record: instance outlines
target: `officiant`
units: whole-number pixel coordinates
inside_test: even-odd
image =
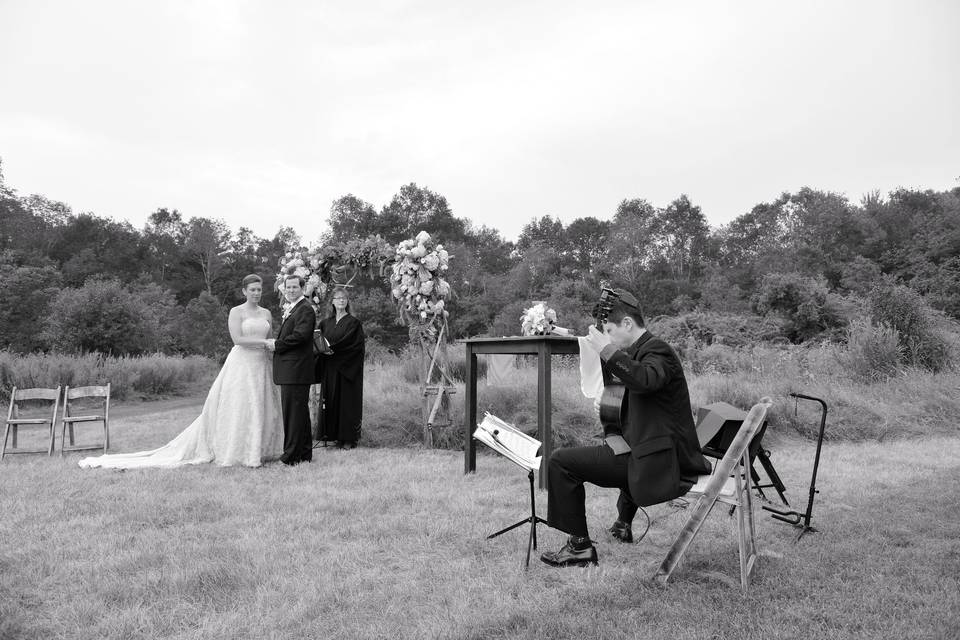
[[[327,316],[320,321],[323,348],[316,358],[316,380],[321,385],[319,419],[317,439],[326,442],[335,442],[337,447],[351,449],[356,447],[361,431],[363,395],[363,373],[365,349],[365,337],[362,324],[351,312],[348,290],[339,288],[334,291]]]

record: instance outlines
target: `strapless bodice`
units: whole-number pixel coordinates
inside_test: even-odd
[[[250,337],[265,338],[269,334],[271,327],[271,323],[264,318],[257,318],[253,317],[242,320],[241,327],[241,332],[244,337]]]

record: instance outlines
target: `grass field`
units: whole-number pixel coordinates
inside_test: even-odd
[[[794,530],[758,511],[760,558],[751,593],[744,597],[732,583],[737,573],[734,521],[718,508],[698,536],[676,581],[662,589],[649,579],[684,520],[684,512],[663,504],[649,510],[653,521],[648,537],[634,546],[615,544],[602,533],[614,514],[615,491],[588,488],[588,518],[602,558],[599,568],[556,570],[534,561],[528,574],[520,571],[525,538],[519,531],[488,542],[484,535],[525,515],[525,477],[506,461],[482,455],[476,475],[462,475],[462,457],[455,452],[408,449],[361,449],[351,452],[319,451],[313,464],[290,468],[274,464],[255,470],[201,466],[179,470],[83,471],[75,466],[77,458],[15,457],[0,462],[0,638],[787,638],[956,638],[960,623],[960,437],[940,436],[879,443],[828,443],[824,450],[814,524],[822,531],[794,544]],[[113,429],[115,451],[143,449],[165,443],[194,417],[198,405],[157,406],[159,413],[120,412]],[[796,504],[805,501],[813,448],[810,442],[781,435],[773,449],[773,459]],[[564,536],[543,527],[540,547],[554,549]]]

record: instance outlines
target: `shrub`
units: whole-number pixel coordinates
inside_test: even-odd
[[[64,289],[59,292],[51,304],[44,331],[47,342],[57,350],[73,353],[95,352],[117,356],[124,355],[138,355],[155,349],[162,340],[157,331],[161,328],[155,320],[157,313],[166,313],[166,308],[159,310],[139,295],[137,289],[129,289],[115,279],[90,279],[80,289]]]
[[[190,301],[183,310],[177,323],[177,340],[182,351],[189,354],[198,354],[222,360],[233,346],[227,326],[228,309],[215,298],[204,290],[197,298]]]
[[[521,323],[520,319],[524,311],[532,305],[530,301],[518,300],[513,300],[502,307],[496,314],[493,321],[488,329],[488,335],[493,336],[513,336],[520,335],[521,329]],[[558,321],[562,323],[563,321],[558,312]]]
[[[0,306],[0,347],[26,353],[47,347],[41,335],[40,329],[50,310],[50,302],[55,297],[61,282],[61,275],[52,267],[15,266],[10,264],[0,264],[0,277],[4,284],[5,303]]]
[[[698,306],[716,312],[739,313],[749,312],[749,303],[745,301],[741,288],[729,280],[725,273],[718,269],[709,269],[700,286],[701,294]]]
[[[788,336],[793,342],[801,342],[815,337],[824,332],[842,327],[844,323],[842,316],[836,305],[836,298],[829,295],[829,291],[825,282],[795,273],[773,273],[765,276],[752,302],[754,310],[761,315],[780,314],[789,321]]]
[[[838,359],[847,371],[851,373],[855,379],[863,381],[876,381],[888,379],[898,373],[903,353],[900,344],[900,336],[897,330],[883,323],[875,325],[865,319],[860,319],[851,324],[847,331],[846,345],[837,355]]]
[[[885,282],[873,288],[868,297],[870,312],[875,322],[885,324],[897,331],[904,364],[922,368],[935,372],[940,371],[950,366],[952,358],[950,345],[944,332],[937,326],[933,311],[920,294],[905,286]]]

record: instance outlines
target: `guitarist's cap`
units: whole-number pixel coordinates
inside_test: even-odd
[[[631,307],[639,311],[640,311],[640,305],[638,300],[629,292],[623,289],[614,289],[613,292],[617,297],[619,302],[626,306]]]

